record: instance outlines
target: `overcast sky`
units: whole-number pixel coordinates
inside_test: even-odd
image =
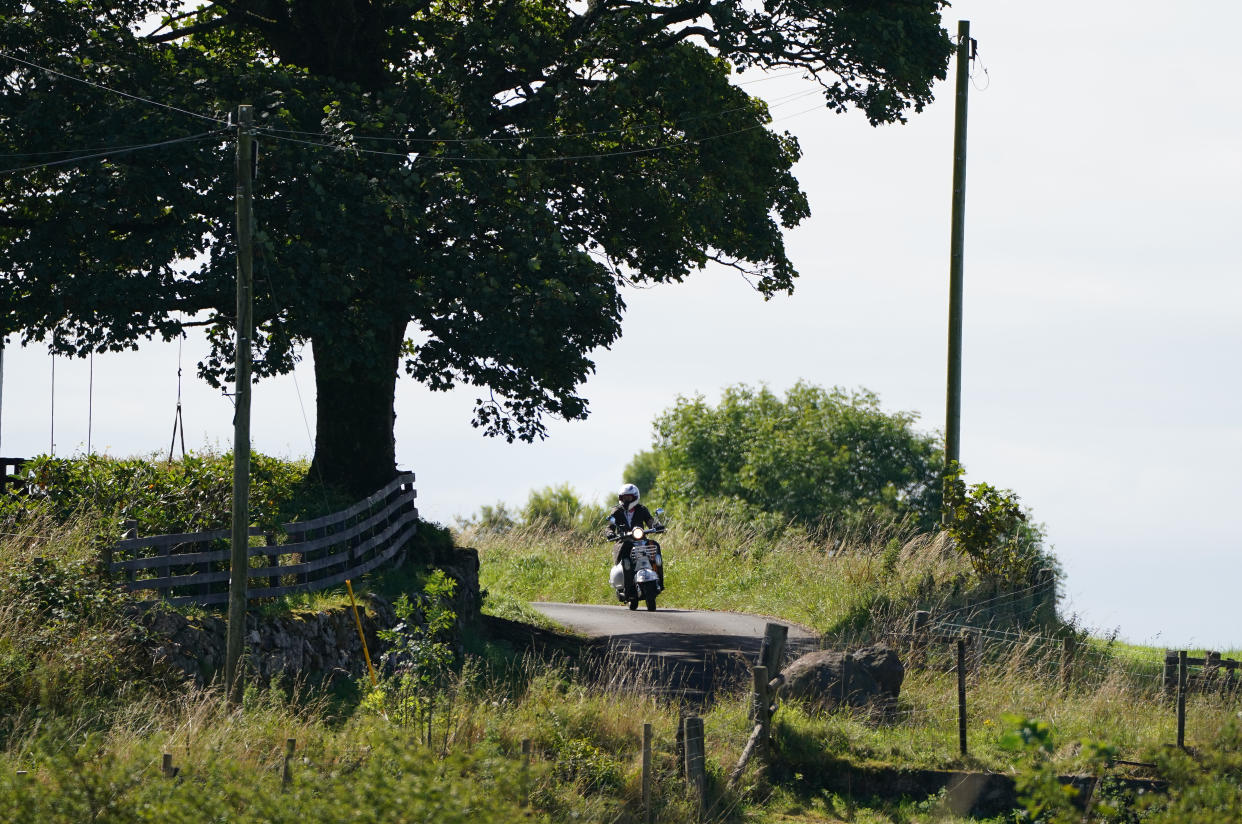
[[[1242,268],[1237,260],[1242,212],[1241,2],[963,2],[945,11],[947,29],[968,18],[980,48],[969,103],[962,448],[968,479],[1014,489],[1044,524],[1067,573],[1067,608],[1093,627],[1157,645],[1242,646],[1242,622],[1230,608],[1242,573],[1238,469],[1242,462]],[[488,441],[469,426],[474,390],[435,395],[404,379],[397,395],[398,464],[417,473],[422,514],[446,522],[498,500],[521,504],[531,488],[569,481],[586,498],[610,497],[631,454],[649,445],[651,419],[680,395],[702,394],[714,402],[727,384],[764,384],[781,393],[797,380],[875,390],[887,409],[918,412],[924,430],[943,430],[953,103],[952,77],[938,88],[937,102],[907,125],[871,128],[859,114],[836,116],[816,110],[810,84],[794,76],[765,79],[749,72],[738,80],[773,103],[774,127],[796,133],[806,154],[796,170],[814,212],[787,240],[801,276],[795,295],[766,302],[730,270],[707,270],[683,285],[629,292],[623,340],[597,357],[598,371],[584,389],[593,413],[586,423],[553,423],[549,440],[531,446]],[[91,446],[118,455],[168,450],[176,398],[176,344],[95,358]],[[6,351],[0,454],[25,456],[49,450],[52,363],[44,350],[9,347]],[[298,457],[312,450],[314,383],[307,362],[296,375],[260,384],[254,399],[254,447],[260,451]],[[231,446],[231,405],[192,377],[204,343],[193,338],[184,348],[184,415],[191,448]],[[88,365],[57,360],[55,435],[58,455],[86,450]]]

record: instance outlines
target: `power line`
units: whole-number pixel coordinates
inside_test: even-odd
[[[0,50],[0,57],[4,57],[23,65],[72,81],[76,82],[133,100],[182,114],[220,124],[227,123],[224,120],[190,111],[108,87],[101,84],[63,73],[17,57],[4,51]]]
[[[226,130],[214,130],[209,132],[147,144],[143,144],[108,150],[91,154],[77,156],[49,162],[1,170],[0,175],[6,175],[72,164],[87,160],[99,159],[129,153],[199,140],[221,134]]]
[[[61,155],[71,155],[83,153],[113,151],[128,149],[141,148],[147,144],[131,144],[108,145],[59,150],[45,150],[22,152],[0,153],[0,157],[28,158],[33,157]]]

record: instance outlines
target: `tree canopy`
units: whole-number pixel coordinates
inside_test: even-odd
[[[198,369],[210,383],[232,380],[234,134],[225,121],[240,102],[254,104],[261,155],[256,192],[255,379],[290,370],[306,344],[314,354],[317,389],[316,468],[359,492],[375,488],[394,468],[394,386],[399,369],[437,390],[463,383],[480,387],[474,423],[490,434],[523,439],[542,437],[544,415],[583,418],[589,409],[577,390],[593,367],[591,352],[618,339],[626,285],[680,281],[715,260],[740,270],[765,296],[792,289],[796,272],[785,252],[781,231],[807,217],[809,206],[791,171],[800,151],[792,136],[774,131],[767,106],[731,81],[736,70],[787,68],[815,76],[830,110],[858,107],[873,124],[897,122],[926,105],[951,53],[937,0],[774,0],[761,6],[739,0],[283,0],[0,0],[0,279],[0,333],[48,343],[61,355],[123,349],[205,325],[213,347]]]
[[[766,388],[755,389],[742,385],[726,388],[718,405],[710,406],[702,396],[681,399],[654,420],[654,448],[637,456],[626,470],[627,479],[640,478],[659,487],[659,493],[684,498],[731,498],[814,529],[825,522],[853,522],[874,518],[915,518],[924,528],[934,526],[940,515],[943,456],[937,437],[914,430],[915,414],[883,411],[876,395],[863,389],[851,392],[798,383],[781,398]]]

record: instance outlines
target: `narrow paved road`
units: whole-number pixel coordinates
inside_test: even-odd
[[[657,612],[630,611],[626,607],[539,602],[531,605],[552,620],[580,634],[602,640],[603,665],[600,672],[611,680],[630,679],[651,691],[701,697],[718,690],[741,686],[749,677],[749,668],[757,661],[766,623],[779,623],[789,627],[785,661],[818,647],[818,638],[810,629],[788,622],[740,613],[660,608]]]

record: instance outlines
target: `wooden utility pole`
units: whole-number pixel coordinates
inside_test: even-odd
[[[948,348],[948,369],[945,438],[945,454],[946,466],[960,460],[960,439],[963,291],[963,261],[968,83],[970,54],[972,41],[969,35],[969,21],[959,21],[956,57],[956,95],[951,233],[950,288]]]
[[[253,325],[252,262],[252,219],[254,138],[251,133],[252,109],[251,105],[239,105],[237,113],[237,153],[236,157],[237,307],[235,367],[234,469],[232,503],[230,579],[225,670],[226,703],[232,706],[240,706],[243,694],[243,680],[240,669],[244,639],[247,598],[249,509],[248,500],[250,465],[251,342]]]
[[[967,715],[966,692],[966,656],[965,652],[966,640],[964,635],[956,640],[956,664],[959,732],[959,752],[962,757],[967,756]]]
[[[5,335],[0,332],[0,454],[2,454],[2,413],[3,405],[2,401],[3,393],[3,367],[4,357]]]

